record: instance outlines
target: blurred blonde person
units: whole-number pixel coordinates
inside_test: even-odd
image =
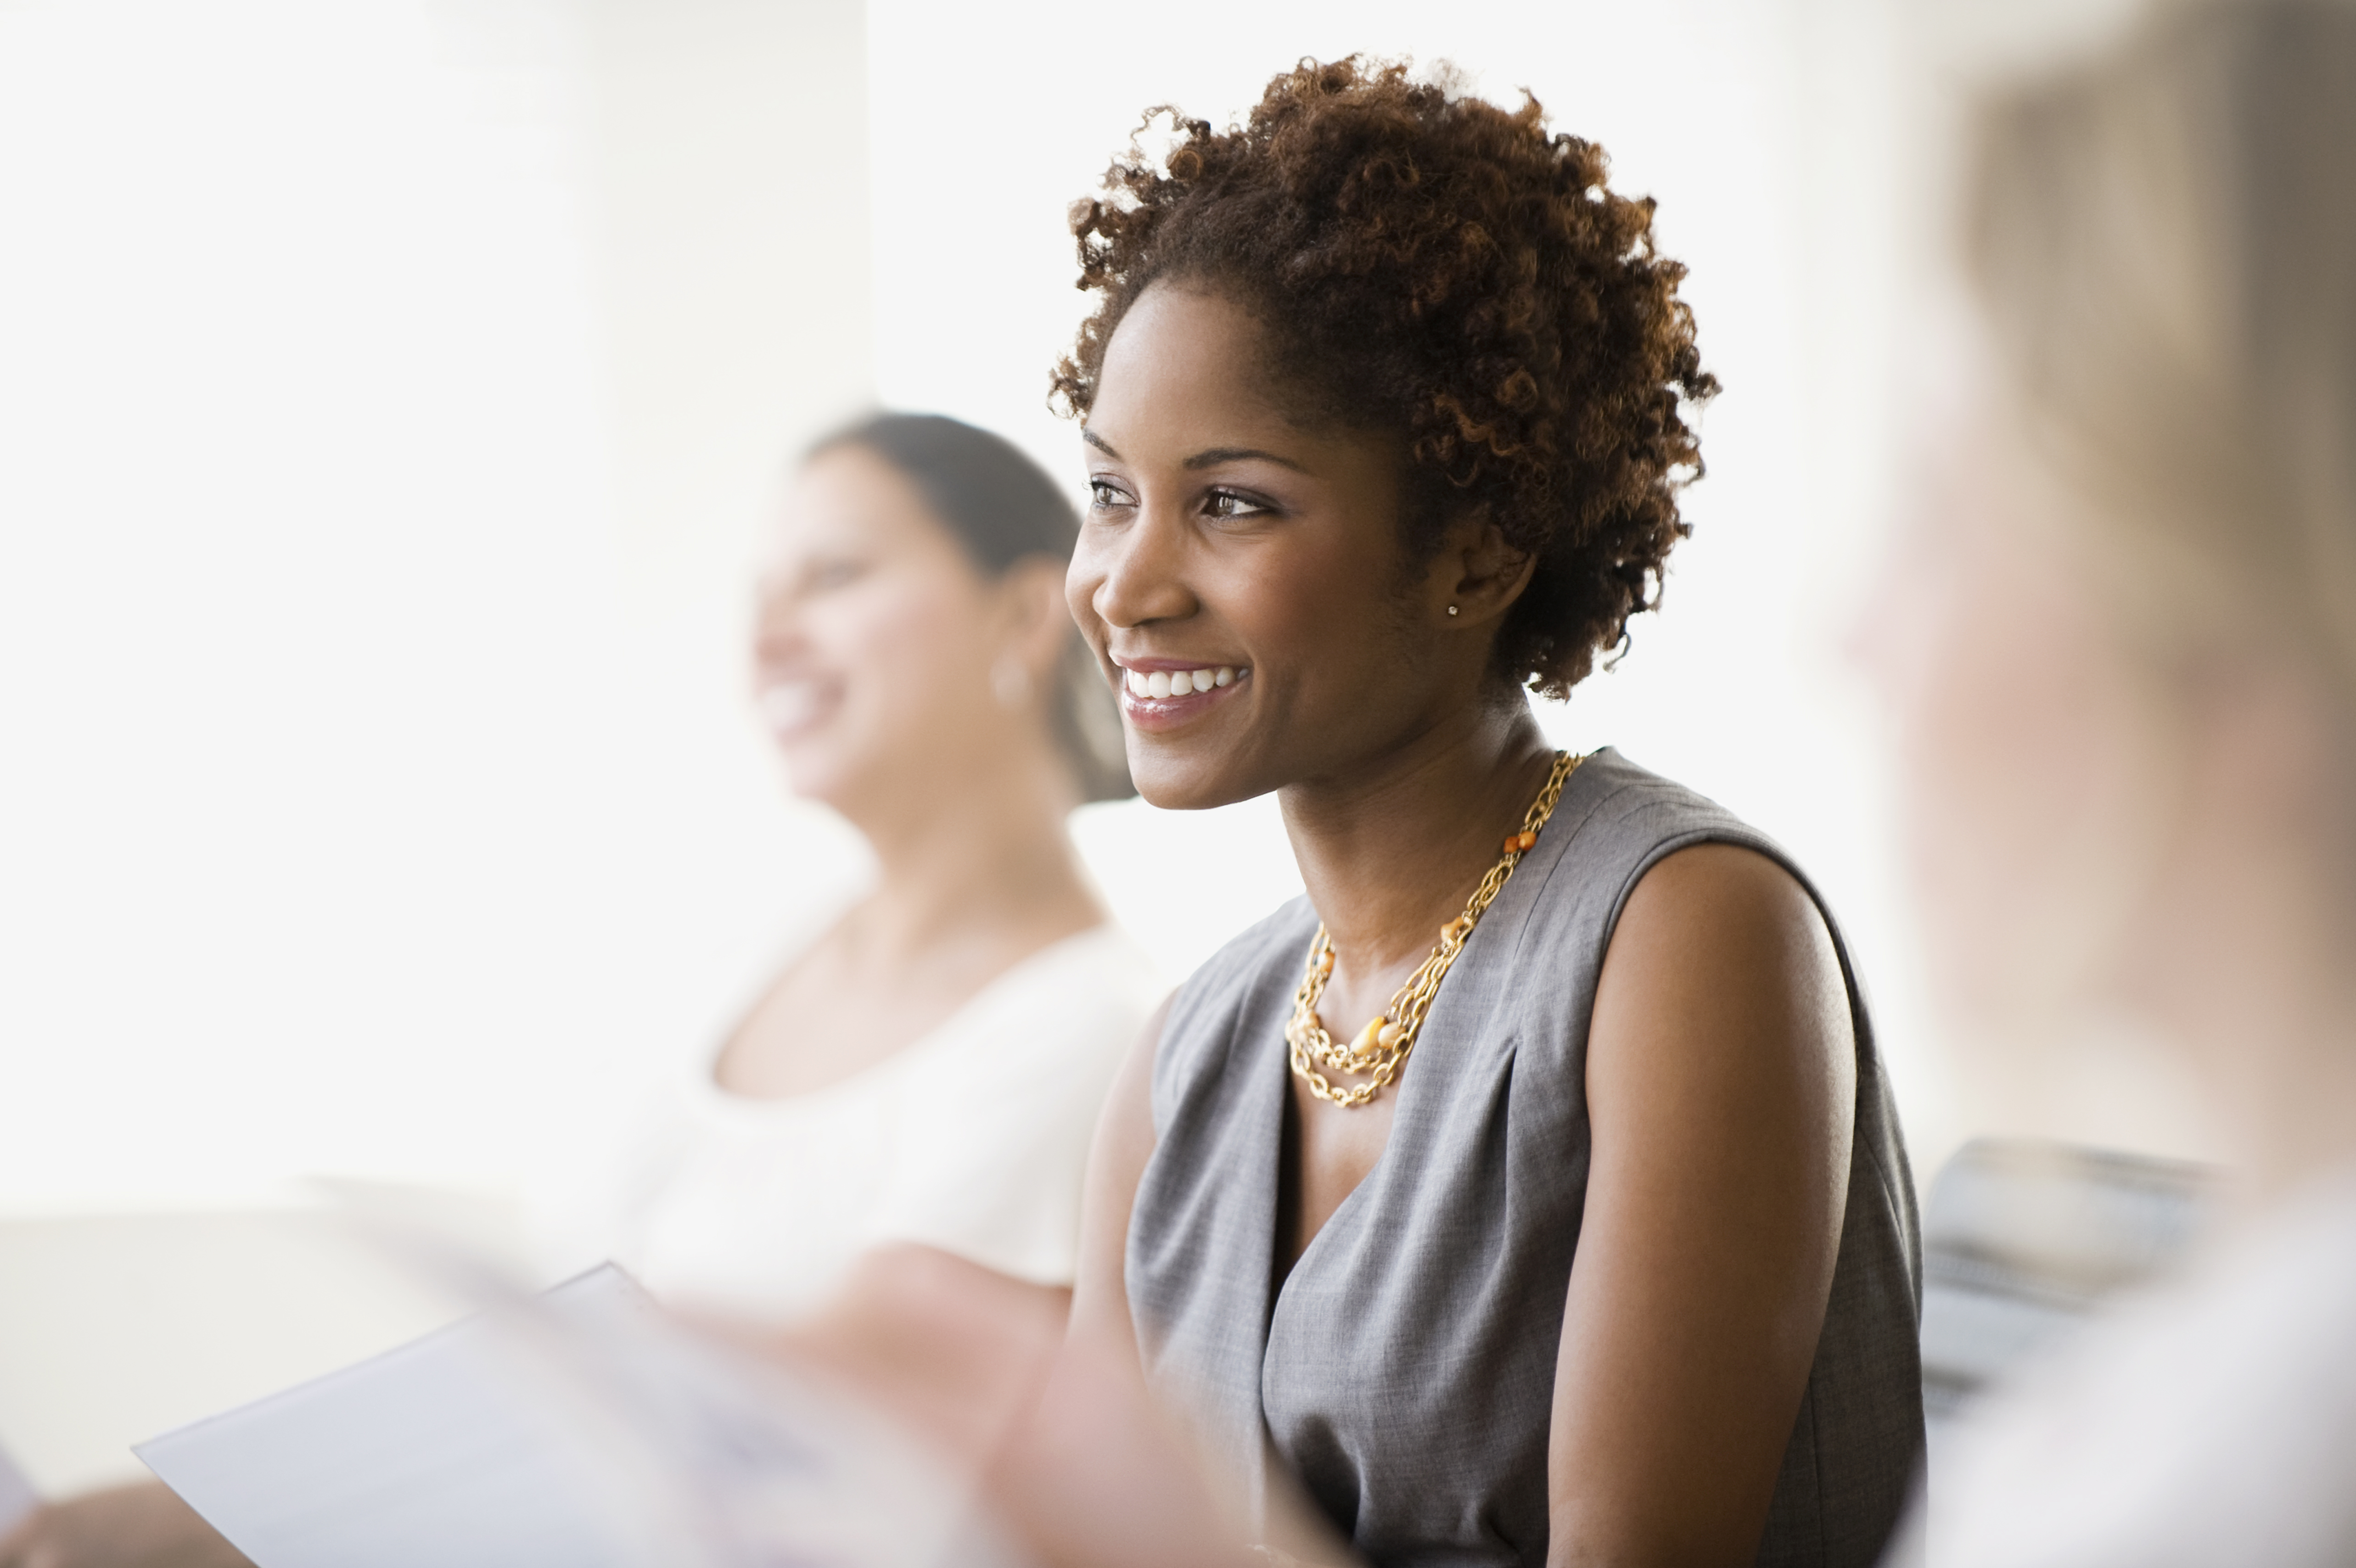
[[[1978,309],[1938,458],[1945,481],[1890,575],[1869,641],[1900,716],[1914,858],[1941,975],[1955,1002],[2029,1020],[2092,1007],[2123,1011],[2196,1073],[2237,1153],[2247,1208],[2197,1277],[2128,1310],[2072,1358],[1997,1402],[1930,1481],[1928,1560],[1942,1568],[2356,1562],[2356,8],[2319,0],[2163,8],[2110,53],[2008,92],[1984,112],[1966,239]]]
[[[661,1297],[680,1305],[757,1318],[788,1317],[822,1301],[861,1252],[887,1242],[926,1243],[1038,1286],[1067,1286],[1074,1269],[1081,1174],[1096,1115],[1121,1052],[1161,994],[1146,955],[1108,920],[1079,869],[1065,820],[1082,801],[1130,794],[1116,712],[1083,654],[1058,591],[1078,524],[1074,509],[1040,468],[999,437],[945,418],[885,413],[828,438],[807,459],[780,510],[762,584],[753,656],[755,695],[797,794],[839,811],[871,844],[879,873],[872,890],[786,964],[717,1052],[699,1060],[621,1186],[614,1248]]]

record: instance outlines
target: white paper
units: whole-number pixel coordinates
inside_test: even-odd
[[[261,1568],[412,1568],[425,1563],[457,1568],[575,1564],[582,1568],[635,1568],[648,1558],[631,1550],[633,1531],[600,1494],[600,1454],[553,1408],[535,1398],[514,1366],[499,1325],[479,1317],[328,1376],[134,1446],[141,1460]],[[542,1299],[559,1315],[614,1308],[636,1288],[609,1268],[577,1280]]]
[[[375,1359],[135,1446],[155,1474],[261,1568],[743,1568],[798,1561],[884,1568],[1007,1561],[961,1490],[865,1414],[791,1379],[672,1328],[626,1275],[607,1265],[539,1299],[482,1315]]]
[[[38,1493],[5,1449],[0,1449],[0,1539],[4,1539],[41,1500]]]

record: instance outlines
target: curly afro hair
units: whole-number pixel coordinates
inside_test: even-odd
[[[1309,59],[1273,80],[1246,123],[1221,133],[1167,109],[1173,144],[1157,159],[1133,143],[1107,172],[1103,196],[1074,205],[1081,289],[1099,295],[1073,350],[1054,371],[1052,401],[1069,417],[1090,410],[1108,342],[1131,304],[1158,280],[1207,288],[1249,308],[1271,331],[1270,369],[1311,401],[1310,417],[1398,435],[1413,455],[1405,511],[1409,560],[1428,561],[1453,520],[1484,513],[1512,546],[1537,557],[1532,579],[1498,633],[1496,673],[1547,697],[1564,698],[1604,650],[1624,646],[1628,617],[1656,605],[1667,553],[1688,532],[1676,496],[1703,467],[1684,409],[1718,390],[1699,361],[1690,311],[1676,293],[1686,270],[1652,249],[1653,202],[1611,193],[1603,151],[1572,135],[1549,133],[1534,97],[1514,112],[1411,78],[1408,66],[1351,58],[1324,65]]]

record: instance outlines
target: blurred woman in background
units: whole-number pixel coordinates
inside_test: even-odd
[[[1117,714],[1072,627],[1059,591],[1078,519],[1053,481],[1003,439],[945,418],[885,413],[828,438],[807,459],[778,516],[761,594],[753,653],[755,695],[798,795],[830,805],[864,835],[880,872],[873,889],[787,964],[714,1056],[700,1059],[616,1194],[614,1249],[664,1299],[745,1317],[786,1317],[821,1300],[861,1251],[885,1241],[924,1242],[1039,1286],[1066,1286],[1073,1276],[1081,1177],[1096,1114],[1122,1051],[1160,995],[1147,956],[1108,920],[1080,869],[1065,822],[1079,803],[1130,795]]]
[[[1943,436],[1941,499],[1897,561],[1869,639],[1901,717],[1916,859],[1937,960],[1958,997],[2029,1016],[2099,1006],[2126,1011],[2194,1070],[2238,1154],[2249,1211],[2200,1280],[2127,1316],[2072,1362],[1993,1408],[1930,1482],[1929,1558],[1944,1567],[2246,1563],[2324,1565],[2356,1552],[2356,8],[2329,0],[2256,0],[2162,10],[2118,49],[1996,100],[1982,120],[1966,241],[1978,308]]]
[[[701,1057],[609,1198],[605,1242],[664,1298],[745,1318],[788,1318],[824,1298],[869,1247],[915,1242],[980,1265],[1001,1307],[1058,1323],[1076,1263],[1080,1187],[1089,1139],[1108,1083],[1162,991],[1146,955],[1108,920],[1081,872],[1065,823],[1076,805],[1130,795],[1117,712],[1063,605],[1063,581],[1078,520],[1050,478],[1003,439],[944,418],[884,414],[840,432],[812,451],[780,511],[761,594],[753,653],[755,694],[798,795],[831,805],[867,837],[880,872],[872,890],[786,965],[718,1051]],[[149,1481],[48,1505],[0,1542],[0,1568],[231,1568],[247,1561],[160,1484]]]

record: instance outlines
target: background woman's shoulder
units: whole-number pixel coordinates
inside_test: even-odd
[[[999,977],[969,1006],[974,1037],[987,1040],[987,1070],[997,1076],[1017,1072],[1025,1061],[1052,1068],[1073,1058],[1102,1059],[1108,1072],[1169,990],[1167,981],[1142,945],[1124,927],[1109,921],[1057,941],[1022,960]]]

